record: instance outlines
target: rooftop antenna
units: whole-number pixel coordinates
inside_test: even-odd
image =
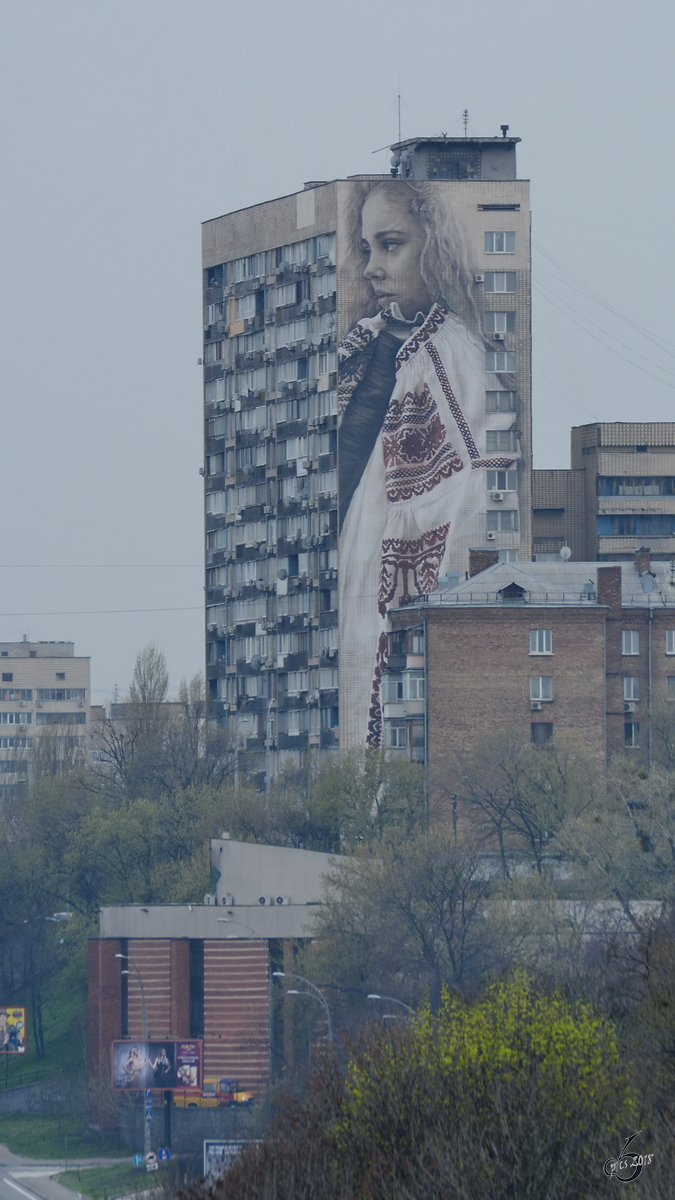
[[[467,131],[469,115],[468,109],[465,109],[463,112],[464,136],[467,137]]]
[[[500,127],[502,132],[502,138],[506,138],[509,129],[509,125],[502,124]]]
[[[399,144],[401,141],[401,104],[400,83],[399,79],[398,104],[398,138]]]

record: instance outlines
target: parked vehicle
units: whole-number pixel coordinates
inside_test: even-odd
[[[239,1089],[238,1082],[230,1078],[208,1078],[204,1080],[201,1094],[187,1092],[173,1091],[173,1102],[175,1106],[192,1108],[227,1107],[251,1107],[255,1102],[253,1094]]]

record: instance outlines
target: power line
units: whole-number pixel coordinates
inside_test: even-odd
[[[0,564],[3,569],[84,569],[88,570],[99,569],[141,569],[145,570],[172,569],[202,569],[203,564]]]
[[[16,612],[0,613],[0,618],[19,617],[74,615],[101,615],[166,612],[189,611],[204,611],[204,605],[189,606],[161,608],[118,609],[112,610],[66,610],[38,612]]]

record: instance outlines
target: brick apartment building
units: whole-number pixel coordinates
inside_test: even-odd
[[[673,701],[675,714],[675,568],[666,562],[652,562],[649,550],[639,550],[631,563],[495,563],[496,552],[476,552],[473,567],[482,568],[492,557],[494,563],[456,586],[393,612],[389,667],[383,678],[385,739],[391,750],[409,754],[413,739],[408,727],[416,726],[419,737],[426,726],[426,758],[432,779],[454,753],[467,750],[495,731],[515,728],[537,745],[545,745],[557,732],[573,732],[602,761],[626,749],[646,763],[652,758],[651,721],[653,709]],[[414,675],[425,676],[424,686],[407,678]],[[413,691],[425,700],[406,701]],[[410,650],[416,650],[413,668]]]

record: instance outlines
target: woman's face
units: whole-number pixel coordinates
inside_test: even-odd
[[[374,189],[367,198],[362,211],[362,248],[366,257],[365,276],[370,283],[381,307],[386,308],[396,301],[404,318],[411,321],[418,312],[427,313],[432,301],[420,270],[420,262],[425,240],[423,228],[410,212],[408,190],[403,188],[400,200],[395,199],[390,192]]]

